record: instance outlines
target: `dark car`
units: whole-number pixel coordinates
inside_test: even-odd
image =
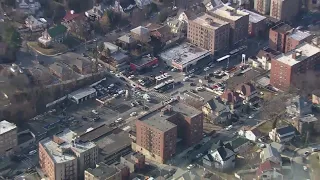
[[[82,116],[82,118],[83,120],[87,120],[88,118],[84,116]]]
[[[196,86],[196,83],[192,82],[191,84],[190,82],[190,86]]]

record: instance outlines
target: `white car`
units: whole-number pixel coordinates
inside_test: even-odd
[[[208,71],[210,68],[211,67],[206,67],[205,66],[204,71]]]
[[[136,86],[136,85],[132,83],[131,86],[131,87],[135,88]]]
[[[115,122],[116,123],[118,123],[122,121],[123,119],[122,118],[118,118]]]
[[[132,117],[137,115],[137,112],[134,112],[130,113],[130,116]]]
[[[182,80],[184,81],[188,81],[189,79],[189,77],[186,77]]]
[[[136,76],[132,75],[131,75],[127,78],[130,79],[132,79]]]
[[[92,113],[96,115],[98,115],[99,114],[97,110],[92,110]]]
[[[33,150],[28,153],[29,155],[33,155],[38,152],[37,151],[37,150]]]
[[[188,171],[189,170],[193,168],[194,166],[195,165],[191,164],[187,166]]]
[[[250,119],[251,119],[255,116],[253,114],[248,117]]]
[[[119,78],[120,77],[122,76],[119,74],[115,74],[115,76]]]
[[[307,166],[303,166],[303,168],[306,172],[308,170]]]
[[[171,71],[172,72],[174,72],[178,70],[176,68],[172,68]]]
[[[234,126],[230,125],[224,129],[228,130],[227,131],[232,129],[232,127]]]
[[[195,71],[195,69],[192,69],[188,72],[190,73],[194,73]]]
[[[111,74],[114,74],[114,71],[110,71]]]
[[[196,158],[199,158],[204,154],[200,153],[196,155]]]
[[[216,65],[212,64],[211,63],[210,68],[214,68],[215,66]]]
[[[201,91],[205,89],[201,86],[197,87],[196,86],[196,91]]]

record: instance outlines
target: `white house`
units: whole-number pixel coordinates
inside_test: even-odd
[[[236,154],[233,149],[230,143],[224,143],[221,141],[219,141],[215,146],[214,144],[212,148],[210,151],[207,155],[203,157],[203,165],[206,167],[210,168],[214,168],[218,169],[222,171],[232,169],[235,167],[235,156]]]
[[[135,2],[137,6],[139,9],[143,9],[144,6],[151,4],[151,0],[135,0]]]
[[[23,10],[25,13],[30,14],[35,14],[35,12],[39,10],[41,7],[40,3],[36,0],[16,0],[16,5],[17,9]]]
[[[294,127],[290,126],[284,126],[286,127],[276,128],[272,129],[269,133],[269,135],[270,139],[276,142],[283,143],[291,141],[292,137],[293,139],[296,133],[296,129]]]
[[[85,12],[85,16],[89,18],[94,18],[95,20],[99,20],[103,15],[104,13],[108,8],[101,4],[93,6],[93,8]]]
[[[242,136],[251,141],[255,141],[254,142],[258,141],[259,138],[262,137],[262,133],[257,129],[255,128],[253,129],[248,130],[242,129],[240,130],[238,134],[241,136]]]
[[[41,31],[45,29],[47,25],[46,20],[42,18],[38,20],[33,16],[31,15],[26,18],[25,23],[26,27],[28,27],[32,32]]]

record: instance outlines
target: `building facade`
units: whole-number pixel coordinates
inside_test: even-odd
[[[270,8],[271,0],[254,0],[254,10],[261,14],[265,15],[269,15],[270,11]]]
[[[42,139],[39,143],[39,163],[42,170],[47,177],[51,180],[62,179],[66,179],[75,180],[84,178],[84,172],[87,168],[91,168],[95,166],[97,162],[98,158],[98,147],[94,143],[88,142],[81,142],[76,138],[77,134],[72,131],[66,128],[65,130],[55,135],[51,138]]]
[[[229,48],[229,42],[230,24],[227,22],[218,19],[213,17],[213,16],[204,13],[195,18],[191,20],[189,20],[188,27],[187,37],[190,43],[210,51],[213,54],[218,51],[228,50]]]
[[[249,18],[248,33],[251,36],[258,36],[262,35],[262,33],[266,31],[266,17],[251,11],[245,9],[241,10],[249,14]]]
[[[282,90],[287,90],[292,86],[296,87],[302,85],[304,78],[311,78],[315,76],[315,70],[319,69],[320,57],[320,50],[319,48],[307,43],[302,43],[304,44],[299,45],[296,49],[287,53],[274,57],[271,62],[270,83],[275,87]]]
[[[0,157],[3,156],[8,156],[12,154],[13,154],[14,148],[18,146],[17,133],[17,127],[16,125],[5,120],[4,120],[0,122]]]
[[[85,171],[85,180],[125,180],[128,178],[124,178],[127,176],[123,176],[123,172],[128,173],[128,167],[119,166],[112,164],[114,165],[108,165],[104,163],[98,163],[95,168],[89,168],[86,170]]]
[[[312,40],[312,36],[309,32],[305,32],[298,30],[293,29],[286,37],[285,49],[285,53],[295,49],[296,47],[304,42],[311,42]]]
[[[292,27],[287,24],[283,23],[280,23],[274,26],[275,27],[270,28],[269,33],[269,47],[274,50],[277,51],[281,52],[285,52],[287,36],[292,30]]]
[[[212,16],[217,18],[223,21],[230,23],[230,28],[231,26],[230,33],[229,37],[230,39],[230,46],[232,46],[239,43],[248,37],[248,36],[249,14],[240,10],[236,9],[238,8],[233,8],[229,6],[223,5],[217,7],[210,11],[209,12]]]
[[[299,0],[271,0],[270,9],[270,17],[280,21],[292,21],[297,15],[299,13],[301,4]]]

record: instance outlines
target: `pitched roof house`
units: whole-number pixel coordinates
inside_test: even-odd
[[[151,41],[150,32],[148,28],[141,26],[139,26],[131,30],[130,31],[132,37],[137,40],[144,43],[147,43]]]
[[[258,178],[259,179],[263,179],[261,180],[268,179],[279,179],[279,180],[283,179],[283,176],[281,172],[281,166],[278,164],[268,160],[260,164],[259,168],[257,170],[256,174]]]
[[[262,162],[264,162],[268,160],[272,162],[280,165],[281,167],[282,165],[282,159],[280,153],[276,150],[278,149],[276,149],[269,144],[266,145],[266,146],[260,154],[260,159],[261,157]]]
[[[93,6],[93,8],[85,12],[85,16],[89,18],[93,18],[94,20],[98,20],[102,17],[104,13],[107,9],[107,7],[106,7],[102,4],[97,5]]]
[[[31,15],[27,17],[25,21],[25,23],[26,27],[27,27],[33,32],[40,31],[45,29],[47,25],[46,22],[43,22],[35,18],[35,17]]]
[[[311,106],[312,108],[312,103],[307,99],[299,95],[288,100],[286,104],[287,105],[286,110],[289,115],[293,117],[301,117],[305,115],[310,114],[312,113]]]
[[[284,126],[286,127],[276,128],[272,129],[269,133],[269,135],[270,139],[276,142],[282,143],[291,141],[291,139],[293,139],[296,133],[296,129],[294,127],[290,126]]]
[[[230,110],[231,108],[232,110],[237,107],[243,103],[243,99],[240,97],[239,93],[236,92],[228,89],[226,89],[220,96],[221,100],[226,104],[230,106]]]
[[[250,83],[243,83],[239,85],[235,88],[235,91],[240,94],[239,95],[242,99],[246,100],[244,101],[250,104],[248,105],[253,105],[257,104],[260,98],[259,99],[258,93],[254,85]]]
[[[69,80],[71,77],[73,72],[68,68],[64,65],[60,63],[55,62],[55,63],[50,65],[49,68],[51,72],[57,76],[62,80],[64,81],[65,80]]]
[[[203,163],[205,167],[209,167],[218,169],[223,171],[226,170],[233,169],[235,166],[235,155],[236,155],[230,143],[225,143],[222,141],[218,141],[217,144],[214,144],[211,149],[209,153],[205,156],[203,158]]]
[[[215,121],[219,121],[220,122],[225,121],[229,119],[231,119],[232,114],[230,111],[229,107],[223,103],[220,99],[210,99],[206,104],[202,106],[202,110],[207,119],[215,119]]]

